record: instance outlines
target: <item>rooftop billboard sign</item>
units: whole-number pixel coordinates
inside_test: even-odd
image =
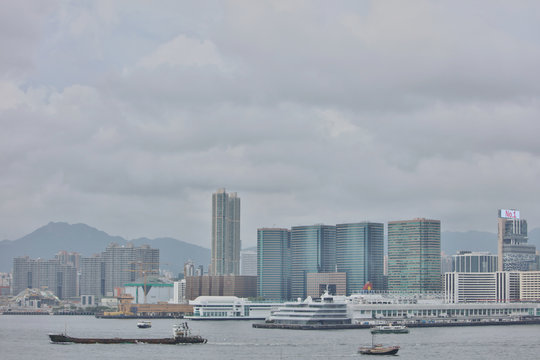
[[[518,219],[520,218],[520,214],[519,210],[515,210],[501,209],[499,211],[499,217],[501,218]]]

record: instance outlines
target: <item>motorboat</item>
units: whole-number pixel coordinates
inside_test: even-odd
[[[151,325],[151,321],[145,320],[140,320],[139,322],[138,320],[137,327],[140,328],[149,328],[153,325]]]

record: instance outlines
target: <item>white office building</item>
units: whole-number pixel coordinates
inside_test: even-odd
[[[444,299],[446,303],[468,303],[491,302],[503,303],[515,301],[519,301],[520,296],[519,291],[519,286],[520,272],[478,272],[470,273],[458,272],[445,273]]]

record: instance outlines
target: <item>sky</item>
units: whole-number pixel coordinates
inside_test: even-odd
[[[218,188],[225,188],[241,197],[241,237],[244,248],[256,245],[256,228],[369,221],[384,222],[422,217],[441,220],[442,231],[497,231],[497,208],[519,209],[531,228],[540,227],[540,2],[534,1],[248,1],[80,1],[35,1],[4,2],[0,16],[0,239],[15,240],[52,221],[83,223],[128,239],[170,237],[210,248],[211,232],[211,197]]]

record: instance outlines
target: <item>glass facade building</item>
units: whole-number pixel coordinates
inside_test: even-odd
[[[440,224],[439,220],[421,219],[388,222],[388,290],[395,291],[423,293],[421,292],[441,291],[441,247]]]
[[[337,271],[347,273],[347,296],[352,293],[361,291],[367,282],[371,282],[374,290],[384,290],[384,224],[380,223],[360,222],[361,223],[340,224],[336,225],[336,259]]]
[[[498,214],[498,266],[501,271],[526,271],[537,270],[536,253],[536,247],[532,244],[528,244],[527,221],[519,218],[519,211],[515,210],[507,210],[499,209]]]
[[[336,226],[318,224],[320,225],[302,226],[291,227],[291,298],[305,298],[307,295],[306,282],[307,273],[331,272],[335,272],[336,264]]]
[[[262,228],[257,230],[257,296],[267,299],[278,300],[286,300],[290,299],[290,286],[291,256],[290,251],[291,247],[290,240],[290,230],[282,228]]]

